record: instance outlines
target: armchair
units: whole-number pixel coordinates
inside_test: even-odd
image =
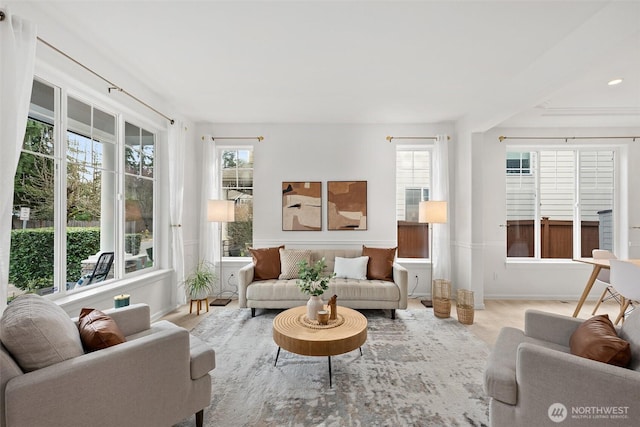
[[[29,372],[23,372],[4,346],[0,346],[1,371],[0,382],[0,408],[2,412],[1,427],[54,426],[146,426],[151,427],[170,426],[195,413],[197,426],[202,426],[204,409],[211,403],[211,378],[208,372],[215,367],[215,355],[213,350],[186,330],[166,321],[151,323],[149,307],[143,304],[135,304],[127,307],[105,311],[116,323],[126,337],[126,342],[100,350],[84,354]]]
[[[525,312],[525,330],[506,327],[501,330],[487,364],[485,375],[485,391],[490,397],[490,425],[495,427],[502,426],[580,426],[591,425],[628,426],[640,418],[640,409],[637,404],[640,387],[640,311],[632,314],[618,331],[619,336],[630,343],[632,358],[628,368],[622,368],[570,354],[569,342],[573,333],[583,320],[532,310]]]

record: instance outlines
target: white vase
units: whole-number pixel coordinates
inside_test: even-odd
[[[317,312],[324,309],[324,304],[320,296],[311,296],[307,303],[307,318],[310,320],[317,320]]]

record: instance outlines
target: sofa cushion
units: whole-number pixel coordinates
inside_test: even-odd
[[[278,247],[264,248],[257,249],[253,248],[248,248],[252,255],[254,266],[254,280],[261,280],[278,279],[280,272],[280,255],[279,250],[284,249],[284,245]]]
[[[369,260],[367,270],[367,278],[370,279],[386,280],[393,281],[393,264],[397,247],[391,248],[370,248],[363,245],[362,256],[368,256]]]
[[[603,314],[591,318],[585,321],[575,330],[570,339],[570,348],[572,354],[594,360],[622,367],[626,367],[630,363],[631,355],[630,346],[628,342],[618,337],[617,333],[607,314]]]
[[[299,267],[298,263],[305,260],[309,265],[311,258],[311,250],[301,250],[279,249],[280,263],[280,273],[278,277],[280,279],[297,279],[299,276]]]
[[[99,310],[88,308],[83,308],[80,313],[78,325],[81,340],[84,347],[85,351],[90,352],[106,348],[115,345],[120,344],[126,341],[125,337],[116,323],[112,318]]]
[[[367,280],[367,269],[369,258],[368,256],[361,256],[363,257],[351,258],[335,257],[334,273],[336,278],[342,278],[362,280]]]
[[[24,372],[29,372],[85,354],[84,353],[78,330],[75,324],[63,309],[53,302],[35,294],[27,294],[17,297],[7,306],[0,321],[0,340]]]
[[[400,301],[400,289],[392,282],[377,280],[359,280],[339,278],[332,278],[329,282],[329,287],[321,297],[326,304],[331,295],[338,294],[338,305],[343,301]],[[247,299],[253,301],[300,301],[301,305],[308,300],[309,296],[301,292],[295,279],[289,280],[270,280],[254,282],[247,288]]]

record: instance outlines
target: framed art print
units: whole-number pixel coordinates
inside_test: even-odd
[[[322,186],[321,182],[282,182],[282,231],[320,231],[322,226]]]
[[[367,230],[367,181],[329,181],[327,191],[328,192],[327,199],[328,204],[327,209],[328,230]]]

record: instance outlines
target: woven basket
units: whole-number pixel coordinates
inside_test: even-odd
[[[446,298],[434,298],[433,303],[434,315],[439,318],[449,318],[451,310],[451,303],[450,299]]]
[[[456,306],[458,321],[463,324],[469,325],[473,324],[474,320],[474,300],[473,291],[462,289],[457,289],[457,302]]]
[[[451,285],[450,281],[442,279],[433,279],[433,300],[434,316],[441,318],[446,318],[450,317],[451,307]]]

